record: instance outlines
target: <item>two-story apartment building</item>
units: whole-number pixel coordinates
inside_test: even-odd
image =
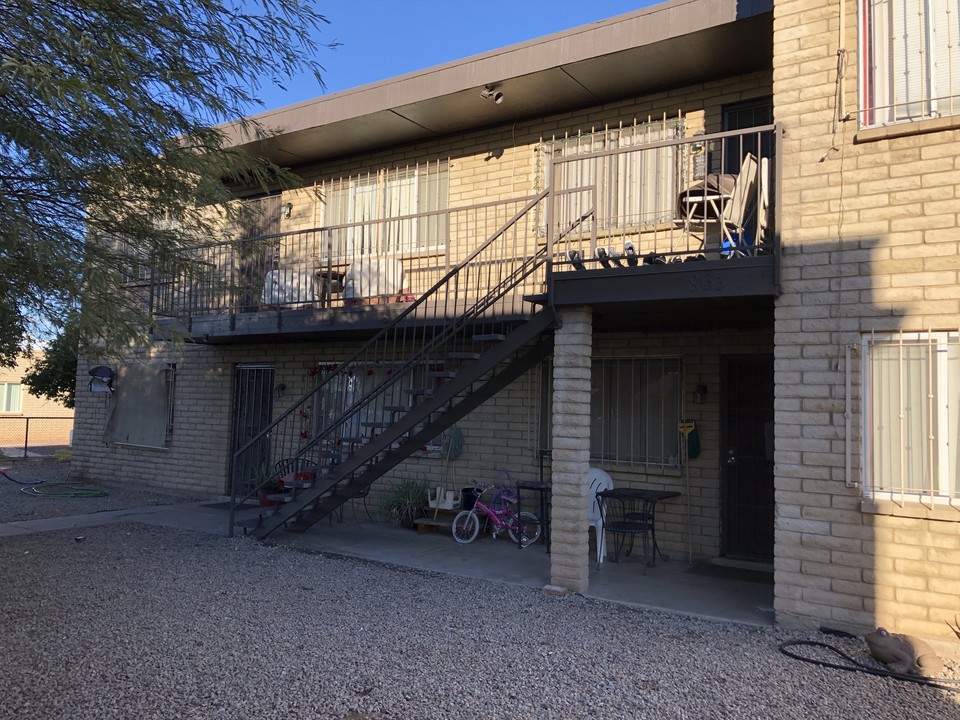
[[[778,621],[888,627],[945,640],[960,603],[960,500],[949,438],[957,415],[950,390],[958,375],[958,197],[956,42],[941,37],[936,14],[958,9],[955,1],[924,2],[924,21],[891,40],[890,23],[902,23],[905,2],[677,0],[572,30],[265,114],[259,119],[282,132],[264,143],[236,135],[237,144],[298,170],[303,186],[243,200],[260,210],[258,220],[193,250],[199,267],[191,277],[171,277],[154,267],[149,300],[161,326],[179,328],[187,344],[158,343],[117,367],[113,395],[78,392],[76,473],[118,479],[136,475],[157,486],[252,494],[277,466],[316,481],[254,531],[308,526],[359,492],[375,497],[396,477],[448,478],[444,439],[455,423],[465,440],[454,472],[458,478],[548,479],[552,487],[552,583],[577,592],[589,583],[588,466],[606,468],[622,486],[676,490],[681,496],[657,510],[658,543],[698,558],[749,558],[774,562]],[[915,41],[938,52],[913,53]]]

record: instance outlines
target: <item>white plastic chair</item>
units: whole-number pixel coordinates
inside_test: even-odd
[[[601,566],[606,553],[605,537],[601,512],[596,493],[614,488],[611,476],[602,469],[591,467],[588,470],[588,478],[590,487],[588,496],[589,510],[589,525],[593,527],[595,531],[597,552],[597,568]]]

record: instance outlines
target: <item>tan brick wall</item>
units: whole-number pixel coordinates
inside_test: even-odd
[[[525,196],[537,190],[537,153],[540,142],[551,138],[590,132],[604,128],[676,116],[679,110],[686,117],[688,136],[705,126],[710,133],[720,130],[721,105],[770,94],[770,73],[758,72],[743,76],[724,79],[610,104],[542,117],[386,151],[367,154],[298,169],[305,186],[374,172],[383,168],[410,168],[440,160],[448,160],[450,177],[449,206],[458,207]],[[284,200],[294,204],[290,219],[281,220],[281,231],[304,230],[322,225],[322,212],[309,188],[284,192]]]
[[[776,539],[776,609],[779,622],[814,625],[826,622],[866,627],[877,625],[939,639],[954,639],[944,621],[960,610],[956,584],[960,569],[960,516],[945,520],[862,512],[859,489],[845,485],[845,346],[858,346],[863,332],[960,328],[960,295],[958,288],[960,131],[948,130],[870,141],[856,141],[857,33],[856,3],[821,0],[774,2],[774,117],[784,126],[782,192],[783,292],[776,311],[776,476],[778,516]],[[859,479],[859,357],[852,353],[854,479]],[[838,47],[845,49],[845,84],[837,84]],[[835,94],[839,94],[851,119],[835,121]],[[840,7],[846,12],[844,38],[840,39]],[[916,514],[916,508],[905,507],[900,514]]]
[[[721,358],[728,355],[773,353],[772,334],[765,331],[726,331],[695,333],[638,333],[596,334],[593,343],[593,357],[678,357],[682,359],[683,385],[681,394],[683,419],[693,420],[696,424],[701,446],[701,454],[688,464],[689,479],[683,471],[670,470],[648,472],[625,465],[594,463],[610,473],[616,486],[635,486],[679,491],[683,496],[657,505],[657,540],[664,552],[677,557],[700,559],[718,557],[721,552],[720,418]],[[699,385],[705,385],[708,391],[704,404],[692,403],[694,389]]]
[[[560,312],[561,326],[557,329],[553,365],[553,442],[551,468],[552,478],[551,584],[577,592],[585,592],[589,585],[589,552],[587,527],[588,511],[588,476],[590,443],[590,389],[592,330],[592,315],[589,307],[573,307]]]
[[[9,413],[0,413],[0,447],[17,448],[21,453],[25,443],[29,446],[65,446],[69,444],[74,411],[55,401],[34,396],[29,391],[29,387],[22,382],[23,375],[42,354],[38,351],[30,357],[19,357],[15,366],[10,368],[0,368],[0,383],[21,383],[21,406],[19,412]]]

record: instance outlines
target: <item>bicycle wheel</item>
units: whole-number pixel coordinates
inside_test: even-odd
[[[456,542],[462,544],[467,544],[473,542],[479,534],[480,524],[475,511],[471,510],[464,510],[456,515],[452,524],[452,535]]]
[[[540,537],[542,529],[540,520],[536,515],[530,512],[522,512],[514,520],[508,530],[509,536],[514,543],[519,543],[520,547],[526,547],[536,542]]]

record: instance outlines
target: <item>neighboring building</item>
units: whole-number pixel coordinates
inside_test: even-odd
[[[0,452],[9,457],[23,457],[25,452],[29,456],[53,456],[56,449],[68,447],[73,426],[74,411],[55,401],[37,397],[29,393],[29,387],[23,383],[23,376],[41,354],[37,351],[30,357],[19,357],[15,366],[10,368],[0,368]]]
[[[920,26],[908,25],[905,49],[891,41],[880,14],[897,20],[906,0],[863,2],[691,0],[669,3],[457,62],[264,114],[259,119],[283,131],[275,139],[243,146],[299,170],[306,187],[248,201],[260,207],[263,220],[197,252],[209,274],[182,280],[155,274],[153,305],[162,322],[177,324],[197,342],[176,350],[159,345],[117,369],[115,396],[79,392],[75,472],[182,489],[250,492],[279,459],[317,468],[322,480],[258,529],[261,535],[283,521],[307,525],[368,485],[374,497],[395,477],[422,477],[436,484],[496,479],[499,467],[526,481],[549,473],[553,488],[552,583],[580,592],[589,584],[588,465],[609,469],[618,484],[680,490],[683,497],[658,511],[658,542],[667,549],[701,558],[726,556],[774,562],[777,620],[783,623],[877,625],[943,640],[954,637],[945,622],[960,610],[960,497],[954,453],[960,373],[959,87],[940,83],[959,63],[957,38],[944,38],[935,14],[958,10],[956,1],[923,2],[927,53],[908,53]],[[436,441],[455,422],[464,433],[463,454],[448,463]],[[598,257],[596,248],[637,258]],[[339,479],[332,500],[320,494]]]

